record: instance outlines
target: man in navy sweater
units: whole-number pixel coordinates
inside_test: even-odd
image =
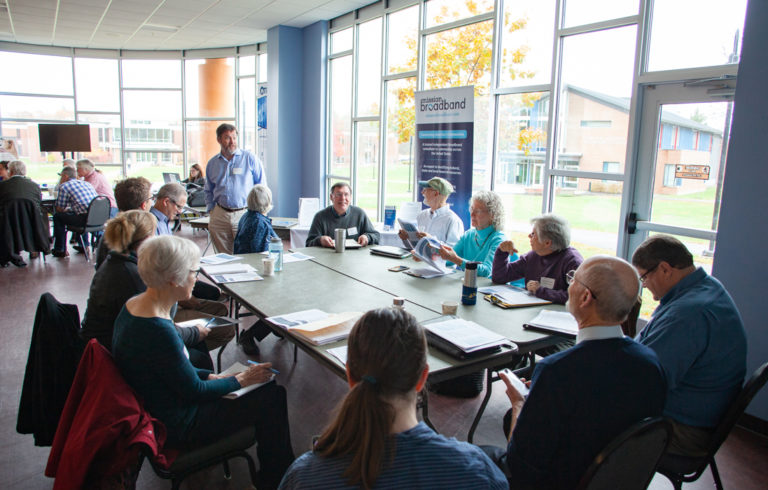
[[[665,400],[666,384],[662,368],[654,352],[629,338],[623,336],[620,323],[625,320],[638,297],[639,283],[637,272],[623,259],[599,255],[586,260],[568,279],[568,309],[577,321],[579,329],[575,347],[547,357],[537,364],[532,376],[529,396],[525,400],[502,373],[512,405],[506,464],[512,488],[574,488],[596,454],[624,430],[646,417],[661,416]]]

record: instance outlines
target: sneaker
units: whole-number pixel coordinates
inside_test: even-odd
[[[69,253],[65,250],[53,250],[52,253],[53,257],[60,258],[68,257],[69,255]]]

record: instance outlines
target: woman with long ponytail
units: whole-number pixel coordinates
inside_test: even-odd
[[[349,336],[346,371],[350,390],[338,409],[333,420],[320,436],[313,450],[298,458],[285,475],[280,487],[286,489],[321,488],[507,488],[507,482],[503,474],[479,448],[470,444],[443,437],[418,421],[416,412],[417,396],[424,386],[429,370],[426,360],[427,345],[424,331],[413,316],[403,310],[384,308],[368,312],[359,319]]]

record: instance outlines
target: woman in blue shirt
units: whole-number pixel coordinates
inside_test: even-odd
[[[268,249],[270,238],[277,236],[271,225],[271,219],[265,215],[272,209],[272,196],[271,191],[265,184],[257,184],[250,190],[247,200],[248,211],[240,219],[234,243],[234,253],[238,254],[263,252]]]
[[[417,396],[425,385],[429,370],[426,360],[427,343],[424,331],[413,316],[403,310],[383,308],[367,312],[356,324],[349,336],[346,369],[350,390],[334,419],[320,436],[313,450],[298,458],[289,469],[280,485],[284,489],[410,488],[431,489],[458,488],[508,488],[506,479],[497,466],[476,446],[437,434],[416,417]]]
[[[495,252],[499,245],[506,238],[502,232],[504,225],[504,210],[503,203],[499,195],[492,191],[479,191],[471,197],[470,206],[471,228],[464,233],[453,248],[444,244],[439,251],[442,258],[456,265],[458,269],[463,269],[465,262],[470,261],[478,262],[478,276],[485,277],[490,276]],[[509,259],[514,261],[518,258],[516,254]]]

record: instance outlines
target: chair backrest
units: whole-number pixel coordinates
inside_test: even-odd
[[[621,327],[624,334],[629,337],[634,338],[637,332],[637,322],[642,305],[642,297],[638,297],[638,298],[635,304],[628,315],[626,320],[621,323]]]
[[[87,228],[100,227],[109,219],[110,209],[110,203],[107,196],[99,195],[93,199],[89,205],[86,226]]]
[[[645,419],[629,428],[617,437],[603,450],[596,457],[583,476],[577,488],[581,490],[596,490],[621,488],[623,490],[646,489],[654,474],[657,465],[667,447],[671,433],[671,424],[662,417]]]
[[[707,454],[714,455],[728,436],[730,432],[750,403],[754,397],[768,381],[768,361],[757,369],[746,382],[741,390],[736,396],[730,405],[719,423],[714,430]]]

